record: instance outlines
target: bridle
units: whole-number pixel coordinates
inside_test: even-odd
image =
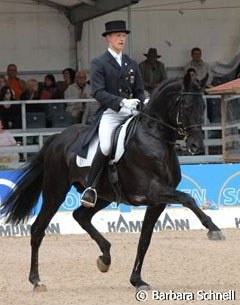
[[[202,125],[202,123],[201,122],[197,124],[192,125],[184,126],[183,121],[183,108],[184,102],[183,97],[187,95],[191,95],[200,96],[204,95],[202,93],[186,92],[182,92],[177,94],[180,95],[177,97],[176,102],[176,106],[179,105],[177,114],[176,119],[177,128],[165,122],[161,119],[158,119],[140,110],[139,113],[144,116],[176,132],[181,136],[187,137],[189,134],[189,130],[190,130],[197,127],[201,127]]]
[[[176,122],[178,127],[177,130],[178,134],[182,136],[188,136],[189,132],[188,131],[194,128],[201,127],[202,125],[201,121],[200,123],[187,126],[183,126],[183,119],[182,121],[183,115],[183,110],[182,112],[183,106],[183,101],[182,103],[183,98],[185,95],[202,96],[202,93],[196,93],[186,92],[182,92],[178,98],[177,97],[177,101],[179,99],[180,106],[178,112],[177,111]]]

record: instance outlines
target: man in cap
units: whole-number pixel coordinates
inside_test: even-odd
[[[86,186],[87,188],[82,195],[81,204],[87,207],[94,207],[97,197],[96,187],[101,176],[105,165],[111,150],[111,143],[115,128],[127,117],[135,112],[139,103],[143,103],[145,99],[143,83],[139,69],[138,64],[128,56],[122,53],[126,42],[127,36],[130,32],[126,27],[125,21],[119,20],[107,22],[105,25],[105,32],[101,34],[106,40],[108,47],[106,52],[92,61],[90,69],[90,81],[93,97],[99,102],[101,106],[98,112],[99,116],[98,129],[100,144],[93,161],[87,181]],[[89,142],[85,141],[85,144]]]
[[[167,78],[167,75],[164,64],[158,60],[156,60],[162,56],[157,54],[157,49],[155,48],[149,48],[148,53],[144,53],[144,56],[146,56],[146,60],[140,63],[139,66],[144,82],[144,87],[146,91],[150,94],[151,94],[154,89],[158,86],[159,86],[162,81]]]

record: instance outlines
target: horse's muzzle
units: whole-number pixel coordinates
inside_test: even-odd
[[[193,133],[187,136],[186,140],[186,144],[188,152],[193,155],[201,155],[205,153],[203,138],[202,132],[195,132],[197,133]]]

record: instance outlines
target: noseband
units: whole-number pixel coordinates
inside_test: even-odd
[[[201,127],[202,123],[186,126],[184,126],[183,121],[183,103],[184,105],[183,97],[187,95],[200,96],[202,96],[202,93],[201,93],[181,92],[177,98],[176,100],[177,102],[176,106],[177,105],[179,104],[179,107],[176,118],[177,128],[171,125],[166,123],[160,119],[155,118],[141,111],[139,111],[141,114],[142,115],[149,118],[154,121],[155,121],[160,124],[167,127],[176,132],[181,136],[183,136],[187,137],[189,134],[189,130],[196,127]]]

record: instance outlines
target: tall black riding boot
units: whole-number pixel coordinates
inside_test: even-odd
[[[108,157],[102,154],[102,153],[99,146],[93,160],[87,180],[87,187],[83,193],[81,199],[81,204],[86,207],[94,207],[96,203],[97,199],[97,192],[95,188],[97,185],[102,175]]]

